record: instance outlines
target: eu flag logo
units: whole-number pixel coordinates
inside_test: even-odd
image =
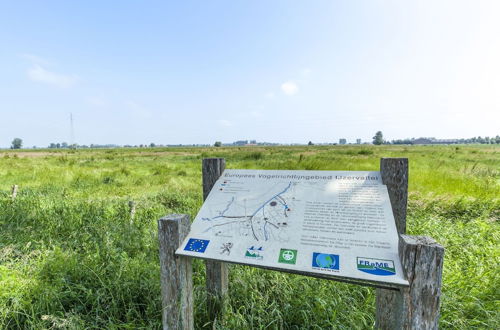
[[[186,245],[184,249],[186,251],[190,251],[204,253],[210,241],[208,240],[204,240],[200,239],[190,238]]]

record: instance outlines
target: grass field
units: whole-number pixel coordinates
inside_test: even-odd
[[[170,213],[187,213],[194,217],[202,203],[201,186],[201,159],[205,157],[225,157],[229,168],[332,170],[378,170],[380,157],[408,157],[410,162],[410,195],[407,227],[410,234],[431,236],[446,247],[440,327],[444,329],[500,329],[500,234],[498,222],[500,215],[500,146],[460,146],[333,146],[289,147],[126,149],[59,151],[0,151],[0,328],[42,329],[161,328],[160,286],[156,219]],[[251,328],[281,329],[370,329],[374,323],[374,290],[369,288],[231,265],[228,312],[213,325],[204,311],[204,264],[196,259],[194,266],[196,328],[244,329]],[[138,203],[135,219],[129,217],[128,200]],[[20,185],[16,200],[10,199],[10,186]]]

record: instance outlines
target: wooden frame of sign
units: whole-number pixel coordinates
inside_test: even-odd
[[[380,172],[383,183],[387,188],[399,237],[399,256],[409,286],[402,287],[384,283],[376,284],[358,279],[334,278],[330,276],[266,267],[262,268],[321,278],[377,287],[376,296],[376,329],[434,329],[438,327],[444,248],[429,237],[405,235],[408,191],[408,158],[382,158],[380,162]],[[162,304],[162,320],[164,329],[194,329],[193,310],[193,291],[191,257],[176,256],[175,252],[189,233],[191,224],[189,216],[184,214],[173,214],[158,220],[161,278]],[[228,291],[228,263],[212,260],[205,260],[206,270],[207,307],[211,320],[219,319],[224,310],[224,301]],[[205,200],[217,180],[225,170],[225,160],[221,158],[209,158],[202,161],[203,185],[203,196]]]

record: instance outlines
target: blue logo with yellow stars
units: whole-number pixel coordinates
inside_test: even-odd
[[[190,238],[186,245],[184,249],[186,251],[191,251],[195,252],[204,253],[210,241],[208,240],[204,240],[200,239]]]

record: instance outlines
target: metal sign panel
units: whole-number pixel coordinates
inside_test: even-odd
[[[382,183],[379,172],[357,171],[295,171],[273,170],[225,170],[214,186],[193,222],[188,235],[175,254],[295,272],[332,278],[404,286],[409,285],[404,277],[398,253],[398,236],[387,189]]]

